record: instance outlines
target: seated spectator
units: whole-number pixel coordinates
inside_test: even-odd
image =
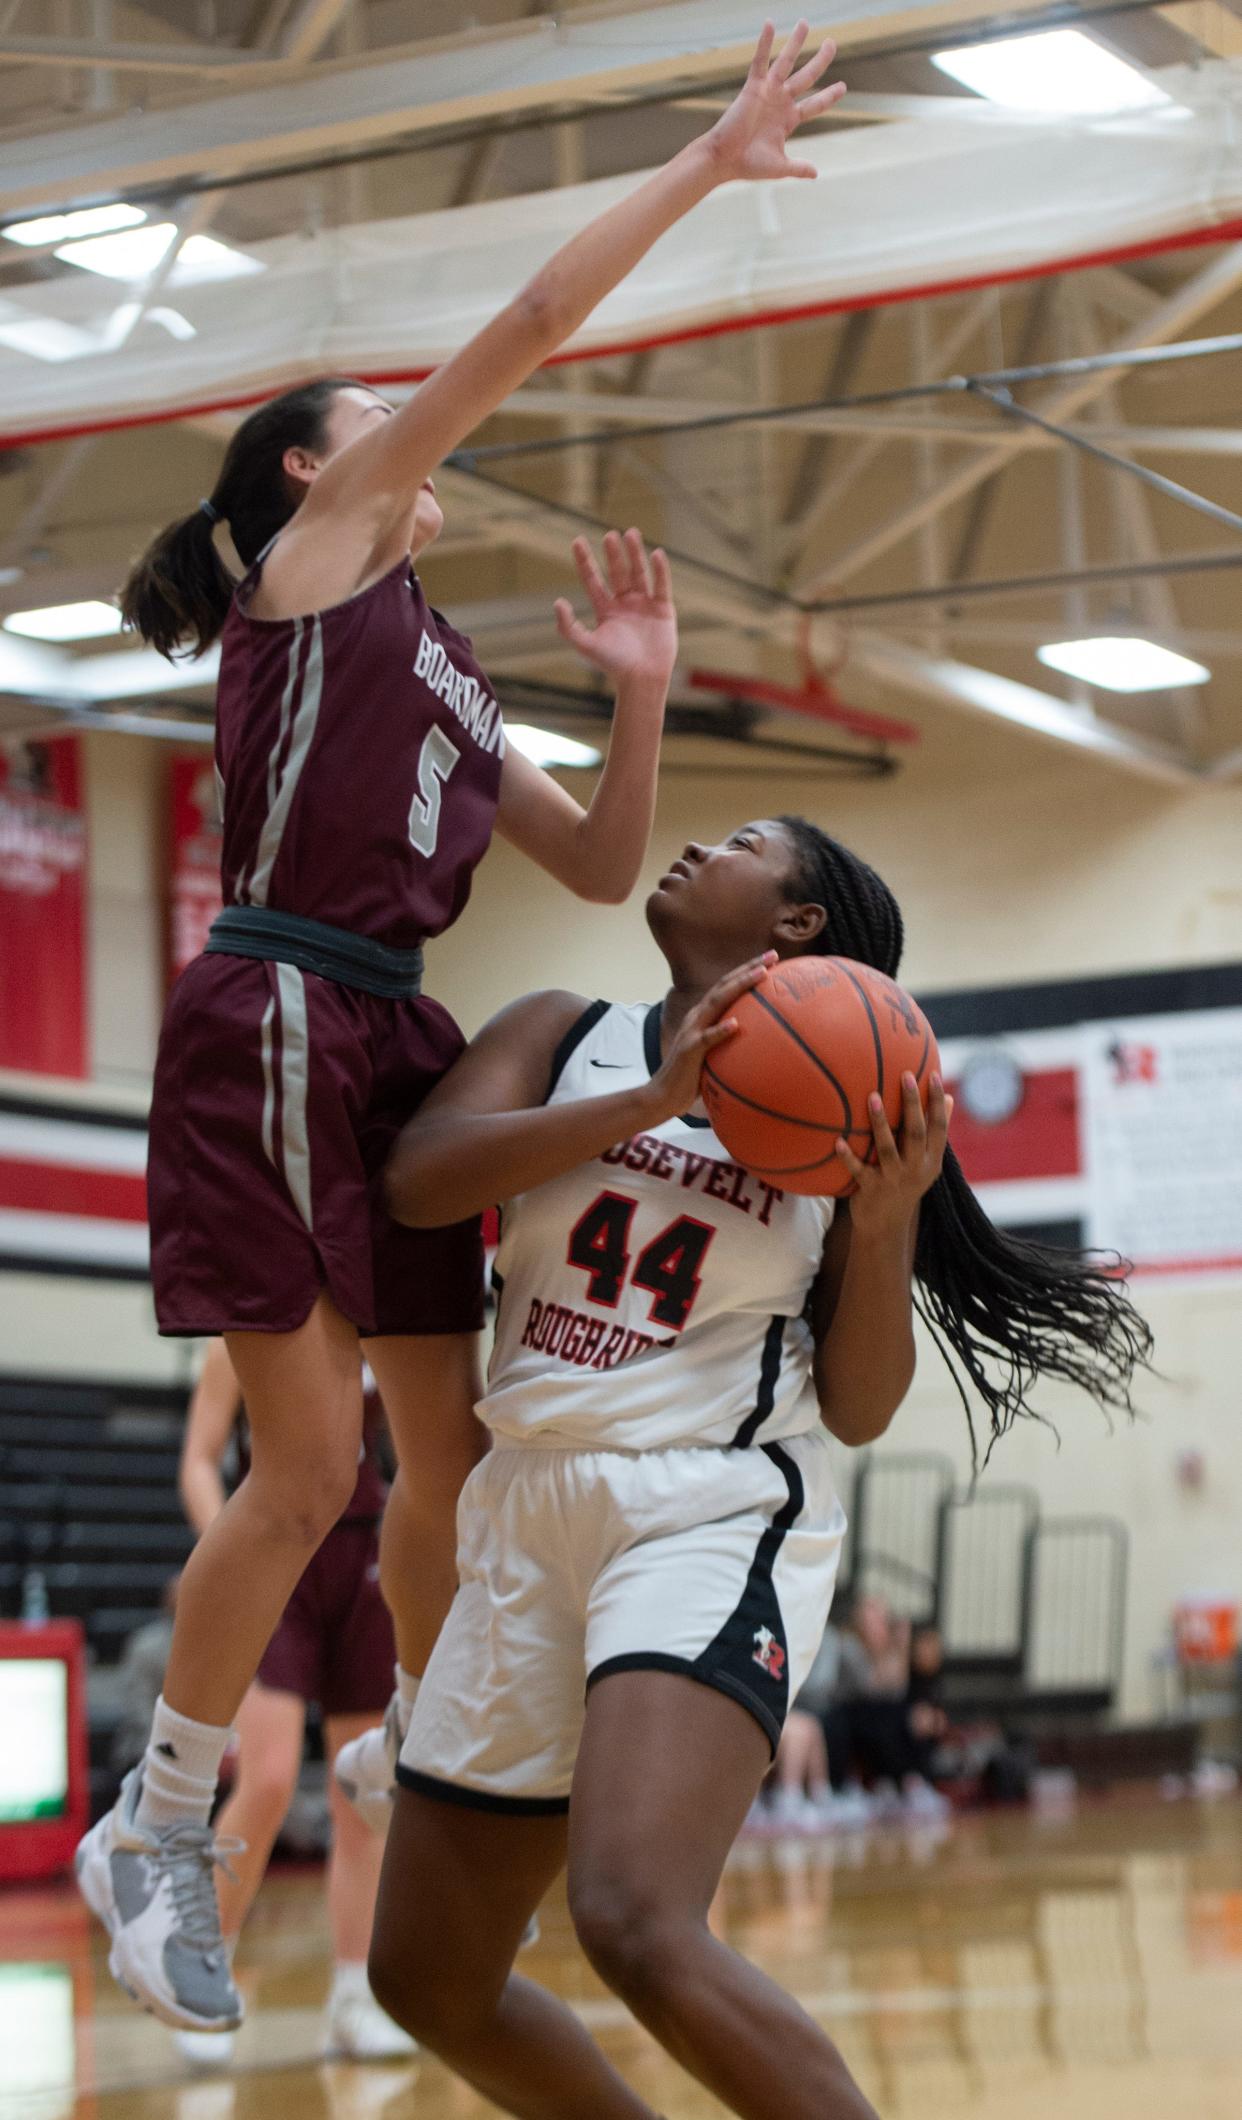
[[[909,1622],[893,1616],[883,1598],[866,1595],[858,1600],[850,1621],[856,1649],[850,1658],[842,1659],[834,1695],[823,1716],[831,1782],[836,1791],[850,1794],[856,1805],[860,1783],[869,1785],[873,1806],[883,1813],[902,1810],[919,1817],[942,1816],[948,1809],[946,1801],[932,1786],[929,1773],[933,1749],[946,1724],[933,1695],[943,1658],[938,1632],[926,1626],[917,1629],[918,1649]]]

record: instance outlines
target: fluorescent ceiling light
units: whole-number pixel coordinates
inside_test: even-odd
[[[89,600],[11,614],[2,621],[7,630],[32,639],[53,642],[73,641],[107,637],[121,631],[122,617],[116,606],[99,601]]]
[[[112,204],[42,217],[9,225],[0,231],[6,240],[27,247],[42,247],[52,244],[139,226],[147,220],[144,209],[121,202]]]
[[[599,750],[568,737],[535,726],[518,723],[505,723],[506,738],[517,750],[540,766],[589,767],[599,765],[603,756]]]
[[[1114,691],[1128,693],[1152,691],[1206,683],[1212,674],[1207,668],[1160,645],[1139,637],[1107,636],[1051,644],[1038,648],[1038,659],[1046,665],[1085,682]]]
[[[61,260],[107,277],[130,281],[142,279],[157,269],[178,232],[174,223],[158,223],[61,244],[54,253]],[[171,287],[262,272],[262,263],[245,253],[206,235],[191,235],[182,246],[168,279]]]
[[[1050,112],[1101,113],[1140,108],[1172,100],[1145,75],[1091,37],[1076,29],[1057,29],[933,53],[933,64],[983,97],[1014,108]]]

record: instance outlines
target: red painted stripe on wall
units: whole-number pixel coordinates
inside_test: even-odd
[[[145,1178],[138,1174],[98,1171],[0,1156],[0,1207],[145,1224],[147,1212]]]

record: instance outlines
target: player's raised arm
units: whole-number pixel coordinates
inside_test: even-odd
[[[774,28],[765,25],[742,91],[715,125],[565,244],[502,311],[428,380],[405,406],[325,468],[296,524],[300,536],[329,510],[339,523],[341,512],[370,512],[378,545],[387,534],[400,538],[420,485],[453,448],[574,333],[595,307],[636,266],[664,232],[721,184],[733,181],[815,177],[815,166],[790,157],[788,143],[800,124],[823,113],[845,92],[841,83],[818,88],[836,52],[830,40],[799,65],[809,26],[800,22],[773,60]]]
[[[613,531],[604,538],[604,573],[584,538],[574,541],[574,557],[595,623],[578,620],[566,599],[557,600],[556,611],[559,632],[587,661],[613,680],[615,704],[606,760],[589,806],[584,809],[565,789],[511,747],[505,755],[497,817],[497,832],[583,899],[599,903],[623,903],[638,880],[654,817],[660,740],[664,709],[677,651],[677,626],[667,559],[659,549],[648,556],[638,530],[629,530],[623,538]]]

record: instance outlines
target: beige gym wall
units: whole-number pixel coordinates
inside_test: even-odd
[[[863,783],[759,774],[666,772],[647,878],[653,881],[689,837],[717,838],[746,817],[797,807],[857,846],[893,883],[908,916],[907,978],[921,991],[1242,957],[1242,787],[1173,791],[1068,751],[955,718],[933,726],[926,756],[893,781]],[[1143,1389],[1144,1422],[1113,1434],[1088,1405],[1049,1399],[1063,1442],[1038,1429],[1008,1438],[989,1477],[1032,1482],[1047,1509],[1112,1511],[1126,1521],[1133,1541],[1125,1709],[1138,1715],[1150,1705],[1150,1667],[1175,1597],[1201,1589],[1242,1592],[1236,1525],[1242,1518],[1242,1461],[1236,1381],[1242,1372],[1242,1329],[1237,1285],[1144,1284],[1140,1297],[1157,1331],[1163,1379]],[[161,890],[166,752],[135,738],[87,738],[90,815],[92,1012],[99,1096],[128,1105],[139,1099],[149,1074],[162,991]],[[661,968],[641,922],[642,890],[621,910],[582,906],[498,842],[489,856],[460,926],[429,950],[429,988],[472,1030],[509,998],[543,984],[632,999],[656,992]],[[0,1339],[5,1367],[174,1379],[184,1376],[191,1348],[155,1339],[146,1291],[129,1285],[0,1276]],[[962,1414],[932,1350],[924,1349],[915,1386],[884,1447],[948,1450],[964,1473],[969,1463]],[[1173,1479],[1176,1452],[1191,1445],[1204,1451],[1208,1480],[1199,1494],[1182,1493]],[[583,797],[591,783],[570,775],[566,784]]]

